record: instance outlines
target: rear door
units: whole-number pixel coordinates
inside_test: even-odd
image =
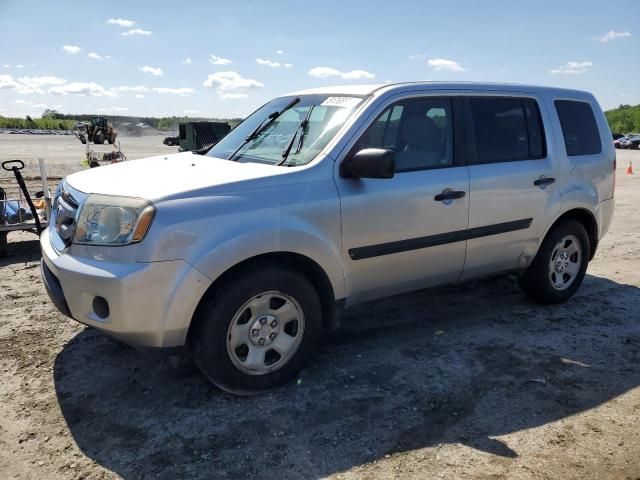
[[[551,123],[543,103],[536,95],[513,93],[499,95],[485,92],[464,92],[464,98],[470,184],[469,228],[465,266],[462,278],[467,278],[525,267],[535,255],[539,241],[561,206],[559,187],[557,181],[559,168]]]

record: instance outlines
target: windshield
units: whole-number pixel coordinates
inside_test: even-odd
[[[342,95],[301,95],[277,98],[266,104],[256,111],[227,135],[210,150],[206,155],[218,158],[242,162],[253,162],[296,166],[308,163],[325,147],[365,97]]]

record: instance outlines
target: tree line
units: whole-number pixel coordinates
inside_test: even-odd
[[[613,133],[636,133],[640,132],[640,105],[633,106],[627,105],[620,105],[618,108],[607,111],[605,115],[609,124],[610,128]]]
[[[18,117],[5,117],[0,115],[0,128],[31,129],[72,129],[75,123],[81,121],[88,121],[93,117],[100,115],[82,114],[66,114],[60,113],[54,110],[45,110],[41,117],[33,119],[28,115],[24,118]],[[103,115],[109,121],[113,123],[120,124],[126,123],[135,125],[141,123],[162,131],[177,131],[179,123],[198,121],[218,121],[229,122],[232,127],[241,122],[242,118],[216,119],[200,117],[175,116],[169,117],[146,117],[111,115]]]

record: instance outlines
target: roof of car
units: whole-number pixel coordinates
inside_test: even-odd
[[[328,86],[302,90],[289,93],[285,96],[296,95],[319,94],[339,95],[367,95],[382,91],[387,92],[395,90],[403,90],[410,87],[427,87],[424,89],[448,89],[452,90],[461,89],[465,89],[515,91],[553,91],[559,93],[563,92],[567,94],[578,94],[583,95],[587,92],[577,90],[520,84],[500,83],[470,82],[446,82],[424,81],[419,81],[415,82],[406,82],[373,84]]]

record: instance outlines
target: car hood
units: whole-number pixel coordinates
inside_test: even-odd
[[[240,163],[194,154],[190,152],[184,152],[123,162],[91,169],[72,174],[66,180],[71,187],[85,193],[94,193],[145,198],[152,201],[161,199],[186,197],[191,192],[215,189],[224,186],[233,186],[237,183],[282,174],[288,170],[270,165],[253,163]]]

